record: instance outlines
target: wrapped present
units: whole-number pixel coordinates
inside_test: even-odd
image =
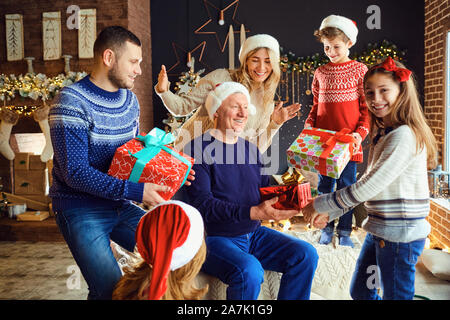
[[[271,199],[278,196],[278,201],[272,206],[275,208],[281,210],[301,210],[312,200],[310,182],[300,184],[282,185],[260,188],[261,200],[264,201]]]
[[[147,182],[170,187],[171,191],[159,193],[163,199],[168,200],[172,197],[185,182],[194,163],[194,159],[183,153],[177,151],[167,145],[174,141],[173,135],[155,127],[148,135],[138,135],[138,136],[117,149],[109,169],[108,174],[120,179],[143,183]]]
[[[291,145],[287,151],[287,160],[289,166],[302,170],[316,172],[332,178],[338,179],[347,164],[350,160],[353,154],[353,146],[356,140],[348,133],[352,132],[347,128],[337,132],[329,130],[314,128],[309,128],[303,130],[299,136]]]

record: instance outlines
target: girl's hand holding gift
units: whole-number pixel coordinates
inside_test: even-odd
[[[316,228],[320,229],[324,229],[328,223],[329,221],[329,217],[327,213],[320,213],[315,216],[312,222],[312,225]]]

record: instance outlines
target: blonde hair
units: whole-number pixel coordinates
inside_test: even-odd
[[[434,168],[437,163],[437,143],[424,115],[423,110],[418,95],[414,74],[411,74],[410,79],[404,82],[400,82],[396,77],[394,72],[388,71],[379,67],[382,64],[378,64],[369,69],[364,78],[364,87],[369,78],[376,74],[382,74],[390,76],[395,82],[399,84],[400,92],[395,103],[391,106],[390,119],[393,126],[397,127],[401,125],[408,125],[412,130],[416,138],[416,153],[426,147],[427,153],[428,168]],[[384,128],[383,119],[375,116],[371,110],[371,106],[368,106],[371,114],[371,136],[373,138],[377,134],[378,128]],[[394,60],[397,67],[402,68],[407,68],[401,63]]]
[[[314,35],[319,42],[322,42],[322,39],[325,38],[331,41],[332,40],[338,37],[343,41],[346,42],[350,41],[350,40],[344,32],[339,29],[335,27],[327,27],[320,30],[315,30]]]
[[[268,78],[263,82],[264,91],[263,102],[265,107],[274,102],[275,93],[279,83],[281,71],[280,69],[279,62],[276,58],[275,54],[270,48],[262,47],[258,47],[248,53],[240,67],[237,69],[229,71],[233,81],[238,82],[245,86],[251,94],[252,89],[255,84],[248,72],[247,61],[250,57],[256,53],[259,49],[264,48],[266,49],[269,56],[271,65],[272,67],[272,71]]]
[[[205,260],[206,256],[206,245],[204,240],[199,250],[192,260],[182,267],[170,272],[167,281],[167,289],[161,300],[198,300],[202,298],[208,290],[208,285],[200,289],[195,287],[194,280]],[[136,251],[137,258],[130,266],[124,267],[124,274],[115,287],[112,297],[113,300],[147,300],[148,290],[152,273],[152,267],[143,260]]]

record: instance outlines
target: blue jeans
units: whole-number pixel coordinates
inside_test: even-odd
[[[356,181],[357,163],[353,161],[349,161],[349,162],[341,174],[341,176],[337,179],[322,175],[319,174],[318,191],[319,194],[323,194],[330,193],[334,191],[335,184],[337,184],[336,189],[337,190],[341,189],[347,186],[354,184]],[[350,236],[352,229],[352,221],[353,209],[343,215],[339,218],[339,222],[337,226],[337,233],[342,236]],[[331,220],[323,230],[325,232],[330,233],[334,233],[334,226],[335,222]]]
[[[138,223],[145,211],[136,205],[130,203],[116,209],[103,207],[95,208],[76,208],[63,211],[58,211],[56,215],[56,221],[81,272],[89,287],[89,292],[88,299],[111,299],[114,287],[122,275],[120,268],[113,254],[110,244],[111,239],[118,244],[129,251],[133,251],[135,246],[135,231]]]
[[[206,237],[207,255],[202,271],[218,278],[227,285],[227,300],[257,300],[264,279],[264,270],[270,270],[283,273],[278,294],[278,299],[292,300],[299,299],[308,300],[310,295],[313,277],[318,263],[318,255],[316,249],[308,243],[299,239],[265,227],[260,227],[254,232],[235,237],[211,236]]]
[[[356,264],[350,287],[350,293],[352,298],[356,300],[381,300],[381,298],[377,293],[377,287],[381,287],[383,291],[383,300],[412,300],[414,296],[415,286],[415,266],[419,257],[423,250],[425,243],[425,238],[408,243],[390,242],[368,233],[366,237]]]

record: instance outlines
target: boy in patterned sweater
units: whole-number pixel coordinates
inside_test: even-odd
[[[331,15],[323,20],[319,30],[315,31],[314,35],[323,43],[325,53],[330,60],[329,64],[319,67],[315,72],[312,87],[313,97],[313,105],[309,115],[305,122],[305,128],[313,127],[337,131],[347,128],[352,130],[352,134],[356,141],[353,156],[338,180],[323,175],[319,175],[318,191],[322,194],[334,191],[335,183],[338,190],[356,182],[356,165],[364,160],[361,144],[369,132],[369,116],[363,90],[363,78],[368,69],[365,65],[349,58],[349,50],[356,42],[358,30],[355,23],[351,20],[341,16]],[[351,210],[340,218],[337,230],[340,245],[353,246],[350,236],[352,228],[352,217],[353,211]],[[334,231],[334,220],[323,230],[319,243],[326,244],[331,242]]]

